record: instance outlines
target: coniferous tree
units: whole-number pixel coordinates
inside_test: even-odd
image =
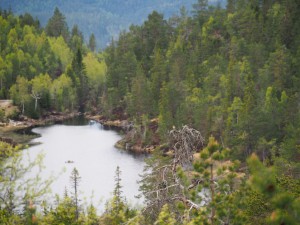
[[[300,215],[296,212],[300,209],[299,188],[299,180],[295,180],[290,177],[277,177],[275,168],[271,167],[267,168],[261,163],[256,155],[252,155],[247,161],[249,165],[250,171],[251,176],[249,182],[249,187],[260,197],[255,201],[259,200],[263,201],[264,210],[259,213],[265,213],[261,219],[260,223],[275,224],[297,224],[300,219]],[[250,217],[250,221],[255,219],[256,215],[252,214],[255,208],[249,208],[250,214],[248,214]]]
[[[57,37],[62,36],[67,43],[68,43],[69,39],[69,32],[65,17],[56,6],[53,16],[49,19],[49,20],[46,26],[46,31],[47,35],[54,37]]]
[[[176,220],[170,211],[169,211],[167,203],[166,205],[164,205],[155,223],[153,224],[156,225],[174,225],[176,224]]]
[[[206,20],[208,16],[208,0],[198,0],[193,6],[193,13],[194,15],[197,19],[198,24],[200,29]]]
[[[75,209],[75,217],[78,222],[80,210],[79,201],[79,185],[81,178],[77,169],[75,167],[72,171],[70,179],[71,179],[71,183],[73,190],[74,188],[73,198]]]
[[[87,209],[87,218],[85,224],[86,225],[98,225],[99,223],[99,218],[97,214],[97,209],[91,204]]]
[[[68,224],[77,225],[82,224],[82,221],[78,221],[77,217],[76,216],[76,208],[73,199],[69,196],[67,192],[66,192],[63,198],[61,200],[57,195],[56,200],[56,206],[55,208],[51,208],[46,216],[44,216],[43,220],[44,224]]]
[[[97,46],[96,43],[96,39],[94,34],[93,32],[90,36],[89,40],[89,44],[88,45],[91,51],[94,52],[95,52]]]
[[[200,212],[196,212],[196,216],[194,220],[200,223],[219,224],[221,223],[228,224],[232,221],[237,221],[241,220],[239,213],[239,209],[233,200],[234,197],[237,191],[237,186],[240,181],[237,178],[238,173],[235,172],[239,165],[239,161],[231,162],[225,161],[228,157],[229,149],[225,149],[221,147],[214,137],[210,137],[206,148],[205,148],[200,152],[199,159],[195,160],[194,169],[198,174],[194,177],[201,181],[197,190],[198,192],[202,190],[203,195],[200,198],[200,202],[205,205]],[[194,196],[197,200],[197,193],[194,193]]]
[[[74,55],[72,62],[72,67],[69,72],[70,76],[72,79],[73,83],[76,88],[79,107],[79,111],[84,111],[85,109],[85,104],[89,96],[88,91],[88,80],[87,78],[85,65],[83,62],[82,48],[81,50],[79,47]]]
[[[70,41],[69,45],[73,52],[77,52],[75,51],[80,48],[81,49],[82,49],[84,40],[83,33],[79,30],[78,25],[75,24],[72,29],[71,34]]]
[[[122,194],[121,176],[121,172],[119,166],[117,166],[115,176],[115,186],[113,192],[113,196],[111,200],[107,202],[106,208],[104,213],[100,218],[100,224],[109,225],[116,225],[127,222],[128,221],[136,216],[136,211],[130,208],[127,203]]]
[[[122,193],[121,178],[121,172],[119,166],[117,166],[115,174],[115,185],[114,189],[113,194],[115,198],[115,202],[116,210],[120,210],[122,206],[121,205],[123,201]]]

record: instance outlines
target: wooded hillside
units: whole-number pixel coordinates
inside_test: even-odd
[[[150,1],[138,0],[112,0],[108,1],[104,0],[72,0],[31,1],[9,0],[2,0],[0,3],[0,8],[8,10],[11,9],[16,14],[30,13],[35,18],[36,16],[44,27],[47,23],[48,19],[51,17],[53,10],[57,7],[62,11],[66,18],[70,28],[77,24],[84,34],[86,43],[91,34],[94,33],[99,47],[104,48],[110,42],[112,37],[116,38],[121,31],[126,30],[132,24],[141,24],[153,10],[157,10],[168,18],[175,14],[178,14],[181,6],[184,6],[188,9],[190,9],[195,0],[178,0],[174,1],[168,0],[162,1],[154,0]],[[213,3],[217,1],[210,1]]]
[[[20,109],[15,116],[41,117],[50,111],[75,111],[99,113],[108,119],[125,119],[130,122],[128,144],[152,145],[155,140],[155,149],[147,160],[147,165],[140,181],[140,189],[145,201],[142,209],[133,209],[122,195],[121,170],[117,167],[112,200],[106,203],[105,212],[99,216],[93,204],[86,208],[80,207],[77,191],[80,171],[74,170],[71,179],[73,187],[71,194],[67,191],[63,197],[58,197],[53,205],[43,202],[44,192],[38,189],[48,185],[49,181],[33,180],[26,182],[26,193],[19,193],[17,183],[31,168],[24,168],[19,154],[19,147],[0,142],[0,223],[7,224],[152,224],[160,225],[189,224],[299,224],[300,218],[300,50],[300,4],[298,0],[228,0],[225,8],[218,6],[209,6],[207,0],[198,0],[193,6],[192,15],[182,8],[179,15],[167,19],[157,11],[153,11],[142,25],[132,25],[127,32],[123,32],[101,53],[95,53],[93,37],[88,45],[84,44],[81,30],[76,26],[69,30],[63,13],[57,7],[44,29],[29,13],[18,17],[7,11],[1,11],[0,16],[0,97],[4,99],[11,98]]]

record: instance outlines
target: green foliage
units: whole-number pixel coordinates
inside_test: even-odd
[[[229,150],[227,149],[223,149],[213,137],[210,137],[206,148],[201,151],[199,159],[195,161],[194,167],[196,174],[194,179],[201,179],[202,186],[198,187],[197,191],[203,193],[199,196],[194,194],[194,201],[200,201],[204,206],[202,207],[200,212],[196,212],[196,217],[191,221],[212,224],[230,223],[230,221],[234,221],[234,224],[243,224],[243,216],[240,215],[240,210],[235,199],[238,194],[239,187],[241,180],[237,178],[238,174],[236,171],[240,164],[238,161],[233,162],[227,161]],[[200,197],[200,199],[196,199]]]
[[[74,87],[73,87],[71,78],[64,74],[63,73],[60,77],[53,81],[51,88],[52,106],[54,106],[56,110],[62,111],[69,110],[73,111],[75,104],[76,106],[76,97]]]
[[[83,62],[83,57],[82,50],[81,48],[77,48],[75,53],[74,54],[72,62],[72,68],[67,72],[70,76],[72,78],[73,84],[76,87],[78,104],[79,106],[79,110],[83,112],[85,107],[86,102],[88,98],[88,80],[86,72],[86,67],[84,63]]]
[[[77,220],[76,215],[76,207],[73,200],[67,195],[62,199],[61,200],[58,196],[56,200],[57,202],[57,206],[48,213],[43,219],[43,223],[46,224],[60,225],[61,224],[72,224],[77,225],[82,224]]]
[[[74,167],[72,171],[70,176],[71,184],[72,188],[74,189],[72,193],[72,199],[74,203],[73,203],[75,207],[75,216],[77,222],[79,218],[80,209],[79,200],[80,202],[79,195],[79,184],[81,180],[81,178],[77,169],[75,168]]]
[[[259,160],[256,155],[252,155],[248,160],[251,176],[249,181],[249,185],[252,190],[260,197],[254,201],[257,202],[259,199],[264,203],[256,205],[263,208],[260,210],[260,214],[264,213],[261,223],[274,224],[297,224],[300,218],[298,213],[300,205],[299,192],[299,181],[289,177],[281,177],[276,180],[276,172],[274,167],[266,168]],[[250,220],[256,215],[254,213],[257,207],[253,207],[250,211]]]
[[[95,55],[95,38],[91,34],[89,46],[85,46],[83,35],[76,24],[69,35],[64,16],[56,9],[46,28],[46,33],[40,30],[38,24],[28,15],[17,17],[8,12],[0,12],[0,98],[12,98],[23,114],[37,117],[50,110],[64,111],[79,108],[80,110],[101,108],[104,115],[109,118],[127,119],[135,121],[133,139],[145,144],[152,138],[148,136],[158,131],[162,146],[155,151],[148,164],[149,171],[143,177],[141,189],[145,196],[146,212],[142,216],[128,206],[121,194],[120,171],[117,170],[114,194],[99,222],[92,207],[89,212],[90,220],[82,212],[79,216],[74,203],[67,196],[43,219],[60,223],[76,223],[75,219],[105,224],[135,223],[142,224],[147,222],[161,224],[168,223],[209,224],[296,224],[299,220],[299,135],[300,119],[299,115],[300,53],[299,5],[297,1],[250,1],[246,0],[228,1],[226,9],[210,6],[206,0],[198,0],[193,7],[193,15],[189,16],[181,10],[182,14],[167,21],[162,14],[155,11],[151,13],[142,25],[131,26],[129,30],[121,33],[118,40],[113,40],[103,54]],[[163,145],[166,141],[170,130],[186,124],[201,131],[208,143],[196,156],[193,167],[189,166],[194,155],[188,155],[189,163],[180,163],[171,146]],[[13,212],[13,183],[7,183],[5,187],[10,187],[9,203],[1,211],[0,215],[4,222],[26,220]],[[158,117],[158,130],[148,127],[149,122]],[[245,171],[245,162],[248,156],[249,178],[236,170]],[[34,212],[27,208],[27,218]],[[159,198],[157,192],[163,197],[163,201]],[[236,159],[243,161],[241,166]],[[71,213],[77,211],[77,217]]]
[[[104,89],[106,66],[102,56],[89,52],[83,41],[83,37],[77,26],[74,26],[72,33],[72,41],[66,40],[64,34],[56,33],[52,29],[59,29],[49,25],[46,29],[46,33],[42,30],[37,28],[35,22],[33,24],[29,17],[24,22],[22,17],[17,17],[11,14],[10,19],[1,17],[1,27],[4,39],[1,39],[0,68],[0,97],[4,99],[12,98],[15,104],[20,107],[20,112],[27,116],[37,118],[52,110],[63,111],[79,109],[83,110],[85,105],[97,108]],[[65,24],[64,17],[57,9],[53,18],[50,19],[49,24],[56,23]],[[47,36],[48,29],[53,31],[50,36]],[[87,71],[85,64],[88,66]]]
[[[49,37],[48,39],[51,49],[54,53],[59,59],[62,65],[62,70],[65,70],[72,60],[72,53],[62,36],[60,36],[56,38],[54,37]]]
[[[38,96],[38,98],[36,98],[34,97],[36,101],[36,104],[38,103],[39,106],[43,109],[49,110],[51,106],[51,101],[50,90],[52,83],[52,81],[49,75],[47,74],[40,74],[40,75],[31,80],[32,88],[32,90],[31,91],[33,96]],[[37,109],[37,105],[35,106],[35,110]]]
[[[106,208],[104,213],[100,218],[100,224],[109,225],[116,225],[120,224],[125,223],[130,220],[136,216],[136,211],[130,208],[128,204],[122,195],[121,176],[120,178],[121,173],[120,169],[118,166],[116,170],[115,181],[115,185],[112,198],[108,203],[107,201]],[[139,220],[141,219],[135,218],[135,220]]]
[[[173,215],[172,217],[172,213],[169,210],[168,205],[164,205],[159,215],[157,221],[153,224],[158,225],[174,225],[176,224],[176,220],[175,219]]]
[[[105,77],[106,71],[106,65],[103,59],[103,56],[99,54],[100,55],[94,55],[93,53],[89,53],[83,58],[83,62],[86,67],[86,73],[89,83],[88,81],[89,89],[89,93],[90,97],[89,100],[93,106],[97,107],[98,106],[100,102],[100,98],[103,94],[106,80],[106,75]]]
[[[53,37],[57,37],[62,36],[67,43],[69,39],[69,33],[68,28],[65,17],[59,10],[56,6],[53,15],[49,20],[46,27],[46,31],[47,35]]]
[[[0,201],[1,208],[0,213],[0,220],[1,224],[23,224],[20,220],[25,219],[24,225],[25,224],[36,224],[37,215],[36,217],[35,207],[40,205],[39,204],[49,190],[49,186],[53,179],[45,180],[47,181],[41,180],[40,174],[33,178],[28,177],[29,172],[35,168],[39,168],[41,171],[42,165],[42,155],[37,156],[36,160],[26,160],[25,152],[20,151],[20,146],[13,147],[12,145],[4,142],[0,142],[0,194],[1,192]],[[25,203],[24,214],[23,216],[19,214],[21,208],[24,202]]]
[[[23,214],[23,215],[25,218],[25,224],[32,225],[38,225],[38,220],[36,214],[36,208],[33,204],[32,201],[27,201],[25,204],[25,208]]]
[[[209,7],[207,1],[198,1],[194,6],[193,17],[182,16],[166,21],[162,15],[154,11],[141,26],[132,26],[128,32],[123,32],[118,41],[113,41],[105,52],[107,67],[107,88],[102,99],[103,108],[107,116],[118,117],[130,117],[141,121],[140,117],[148,110],[148,105],[152,110],[148,114],[151,118],[159,116],[159,130],[163,141],[166,136],[166,132],[173,126],[180,126],[184,124],[190,124],[195,128],[203,130],[207,138],[211,133],[225,145],[233,149],[235,158],[244,160],[259,148],[261,137],[268,141],[275,140],[278,147],[288,134],[285,129],[288,125],[287,121],[294,120],[300,107],[293,107],[299,94],[297,87],[297,67],[294,59],[298,57],[297,48],[292,48],[296,42],[298,34],[288,39],[282,32],[287,25],[293,27],[298,23],[295,15],[297,8],[286,14],[291,16],[284,25],[280,22],[283,14],[287,9],[291,10],[291,5],[277,1],[260,3],[249,1],[230,1],[226,10],[219,7]],[[150,95],[153,101],[147,101]]]
[[[60,0],[56,0],[44,2],[38,2],[11,0],[2,0],[0,3],[0,8],[7,10],[11,9],[18,14],[30,13],[34,18],[38,17],[42,25],[46,24],[54,9],[58,6],[60,10],[65,16],[69,24],[77,24],[83,32],[85,37],[89,37],[93,33],[95,34],[97,45],[100,49],[104,49],[111,40],[111,37],[116,37],[121,31],[126,30],[132,24],[141,24],[141,22],[147,19],[147,15],[154,10],[158,10],[168,17],[168,18],[179,12],[179,7],[184,6],[188,11],[195,0],[176,0],[178,1],[166,0],[162,4],[161,0],[154,0],[150,2],[146,1],[133,0],[125,2],[118,0],[109,1],[105,0],[94,0],[87,3],[80,0],[66,0],[61,4]],[[89,38],[84,41],[88,42]],[[214,4],[215,0],[211,3]]]
[[[87,217],[85,222],[84,225],[98,225],[99,223],[99,217],[97,215],[97,209],[91,204],[87,209],[87,214],[86,218]]]
[[[132,79],[131,91],[126,97],[126,101],[129,115],[138,120],[142,119],[143,115],[153,115],[153,107],[152,109],[153,104],[152,91],[151,93],[150,83],[147,78],[143,75],[143,73],[141,69],[140,69],[136,72],[138,73],[136,77]]]
[[[94,52],[95,51],[97,46],[96,43],[95,35],[92,33],[89,39],[89,44],[88,45],[91,51]]]

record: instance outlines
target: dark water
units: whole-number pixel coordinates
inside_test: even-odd
[[[144,157],[130,154],[121,150],[116,149],[114,145],[121,137],[117,132],[110,130],[106,130],[98,123],[75,119],[62,124],[58,124],[45,127],[34,128],[32,131],[42,136],[33,140],[35,142],[39,142],[42,144],[31,146],[28,150],[30,158],[34,158],[41,152],[45,154],[44,162],[45,168],[42,173],[44,179],[48,177],[52,174],[56,175],[64,171],[54,182],[51,187],[53,195],[56,193],[62,196],[66,187],[68,191],[72,191],[70,179],[71,172],[75,166],[79,172],[81,179],[79,186],[81,202],[92,203],[101,211],[103,211],[105,203],[112,195],[116,167],[119,166],[122,173],[121,175],[123,190],[123,194],[132,205],[141,204],[143,200],[137,200],[134,196],[138,194],[138,186],[137,181],[143,170],[144,162]],[[32,171],[32,176],[37,172]],[[69,161],[73,163],[65,163]]]

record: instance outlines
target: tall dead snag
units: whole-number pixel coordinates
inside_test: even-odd
[[[237,205],[233,203],[234,197],[242,175],[235,172],[239,166],[239,161],[232,162],[227,160],[230,150],[220,145],[214,137],[210,137],[208,143],[204,147],[204,139],[199,131],[184,125],[180,130],[171,130],[169,134],[169,140],[170,152],[169,157],[165,156],[161,157],[161,152],[156,152],[158,156],[152,156],[152,164],[148,164],[149,168],[148,173],[144,175],[143,185],[142,190],[145,197],[146,209],[145,207],[146,215],[152,218],[156,218],[163,205],[168,204],[171,211],[175,213],[177,221],[181,223],[186,223],[196,216],[198,221],[202,221],[205,224],[230,224],[232,219],[238,214],[239,209]],[[194,155],[199,150],[201,150],[196,159],[193,159]]]
[[[192,186],[196,187],[202,181],[189,181],[186,185],[186,179],[183,179],[182,174],[184,174],[192,169],[193,157],[194,153],[195,153],[204,146],[204,139],[199,131],[196,130],[187,126],[184,126],[178,130],[174,129],[169,132],[169,146],[172,153],[170,158],[157,156],[153,156],[154,159],[149,163],[148,173],[144,173],[141,189],[145,197],[146,206],[145,210],[151,217],[155,218],[162,207],[166,204],[173,208],[174,211],[178,211],[176,208],[176,203],[181,202],[184,206],[184,208],[190,210],[194,208],[199,209],[198,205],[191,200],[188,195],[188,190],[192,189]],[[183,215],[178,212],[177,218],[183,221]],[[146,183],[152,183],[150,185]]]

